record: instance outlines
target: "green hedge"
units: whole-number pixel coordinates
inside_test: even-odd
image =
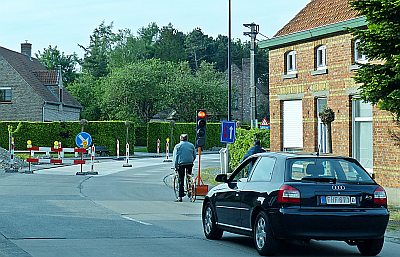
[[[179,136],[182,134],[188,134],[189,141],[195,144],[196,130],[196,123],[180,123],[158,122],[149,122],[148,125],[148,139],[147,144],[148,152],[156,152],[157,148],[157,139],[160,139],[161,143],[160,148],[161,153],[165,152],[166,144],[166,138],[170,138],[169,147],[170,145],[169,151],[171,152],[175,144],[179,143]],[[208,122],[206,129],[206,141],[205,150],[211,149],[217,147],[222,147],[225,145],[220,143],[220,123],[212,123]]]
[[[136,126],[135,129],[135,146],[146,146],[147,144],[147,126]]]
[[[230,144],[229,151],[229,156],[230,160],[229,165],[230,169],[234,169],[240,162],[244,155],[250,147],[252,147],[255,139],[259,139],[263,148],[270,148],[270,130],[258,129],[253,129],[247,130],[239,128],[236,131],[236,139],[234,144]]]
[[[49,147],[54,145],[54,141],[60,141],[63,147],[76,147],[75,140],[76,135],[81,131],[81,126],[78,120],[77,122],[22,122],[22,125],[19,131],[14,134],[16,150],[25,150],[27,140],[31,140],[33,146]],[[105,146],[110,150],[110,154],[115,155],[116,153],[116,140],[119,139],[120,143],[120,155],[125,153],[126,130],[125,121],[91,121],[85,126],[84,130],[92,136],[93,144],[101,146]],[[17,128],[19,122],[0,122],[0,146],[8,150],[8,125],[11,125],[14,129]],[[129,142],[134,142],[135,138],[134,125],[129,126]],[[130,151],[133,155],[133,143]]]

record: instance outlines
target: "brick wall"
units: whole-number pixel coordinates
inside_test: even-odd
[[[373,124],[374,154],[374,172],[375,172],[377,181],[388,187],[400,187],[400,142],[394,138],[396,134],[400,141],[400,127],[394,122],[393,117],[390,113],[374,108],[373,114],[374,116]]]
[[[313,152],[317,150],[317,126],[316,97],[326,97],[328,106],[335,112],[335,120],[332,124],[332,131],[333,153],[339,155],[352,156],[352,120],[351,99],[353,95],[357,93],[357,86],[353,80],[354,72],[351,68],[352,64],[352,38],[350,34],[345,34],[308,42],[301,43],[269,51],[270,95],[271,132],[271,151],[283,151],[282,128],[282,100],[302,99],[303,105],[303,150],[307,152]],[[386,112],[380,111],[374,108],[373,115],[373,140],[374,172],[378,181],[387,187],[400,187],[400,146],[396,146],[390,132],[396,131],[400,134],[399,127],[393,121],[393,117]],[[315,48],[320,45],[326,45],[327,53],[327,74],[311,75],[314,70],[314,62]],[[284,54],[292,49],[297,51],[297,78],[283,79],[284,71]]]

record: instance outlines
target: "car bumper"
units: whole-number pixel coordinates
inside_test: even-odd
[[[275,237],[282,239],[307,239],[330,240],[344,240],[367,239],[379,238],[383,237],[388,223],[389,215],[388,211],[384,208],[378,209],[370,209],[344,210],[338,209],[334,211],[323,211],[311,209],[302,209],[282,208],[276,213],[271,215],[271,223]]]

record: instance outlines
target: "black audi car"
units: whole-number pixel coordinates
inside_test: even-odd
[[[308,243],[311,239],[320,240],[340,240],[356,246],[362,255],[371,256],[377,255],[381,251],[384,241],[384,235],[389,218],[389,213],[387,209],[387,196],[385,191],[355,159],[347,157],[314,155],[310,154],[297,154],[268,152],[254,155],[246,159],[229,175],[220,173],[216,178],[217,182],[223,182],[209,191],[203,202],[202,215],[204,233],[207,239],[220,239],[225,231],[253,237],[256,248],[260,255],[272,255],[279,249],[279,242],[285,240],[301,240]]]

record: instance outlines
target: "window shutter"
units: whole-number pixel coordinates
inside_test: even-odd
[[[283,148],[286,149],[303,149],[303,130],[302,107],[302,100],[292,100],[290,101],[284,101],[283,104]]]

